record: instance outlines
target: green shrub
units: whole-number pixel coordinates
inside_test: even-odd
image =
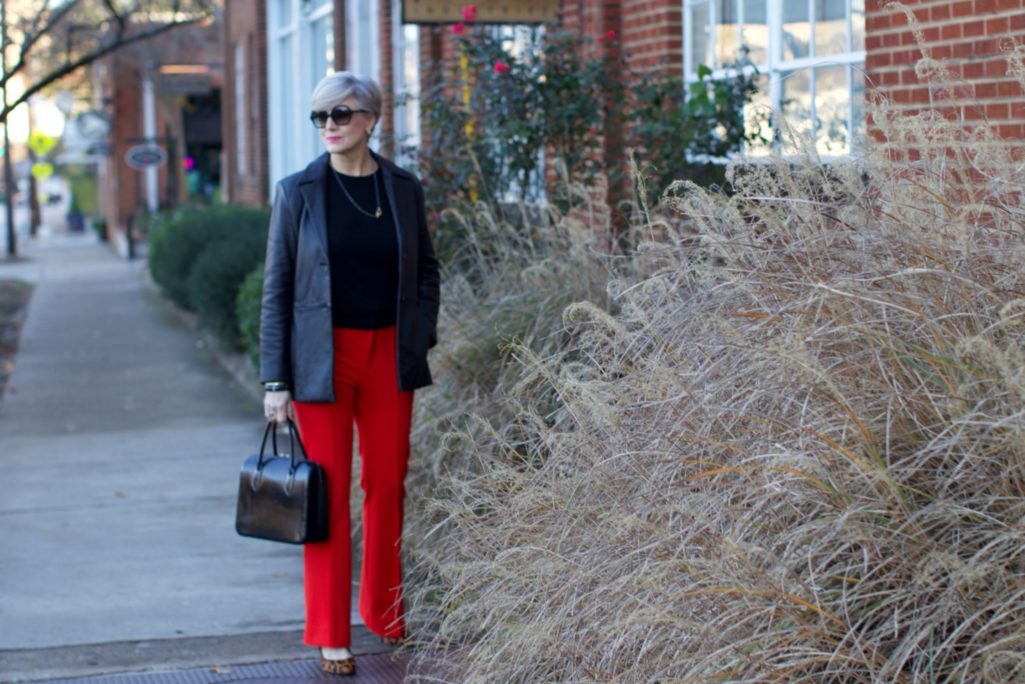
[[[194,308],[190,305],[187,283],[191,270],[200,255],[208,245],[222,237],[227,231],[229,225],[222,213],[225,208],[217,208],[207,212],[185,209],[172,212],[152,230],[148,260],[152,277],[170,299],[180,306],[189,309]]]
[[[181,307],[196,311],[196,303],[191,299],[188,283],[191,272],[201,256],[210,245],[226,238],[237,239],[240,234],[249,232],[265,236],[269,215],[265,210],[254,209],[228,205],[206,208],[185,207],[157,216],[149,225],[150,240],[149,259],[150,271],[154,280],[169,298]]]
[[[198,313],[203,324],[232,346],[242,347],[236,310],[239,290],[243,282],[263,258],[266,240],[266,222],[249,224],[243,223],[231,226],[231,235],[225,235],[207,245],[200,254],[189,274],[187,282],[188,298],[191,307]]]
[[[243,347],[255,367],[259,367],[259,323],[264,273],[264,268],[262,262],[257,268],[253,269],[243,281],[236,300],[236,314]]]
[[[99,194],[97,180],[93,172],[86,167],[74,166],[69,169],[68,176],[70,196],[69,213],[75,211],[88,215],[95,215],[99,213]]]

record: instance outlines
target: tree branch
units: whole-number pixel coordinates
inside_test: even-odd
[[[130,37],[115,41],[91,53],[87,54],[57,70],[47,75],[41,80],[27,88],[14,102],[8,104],[0,113],[0,123],[6,122],[7,116],[18,106],[28,101],[30,97],[57,81],[104,56],[124,47],[159,35],[177,27],[191,25],[207,19],[210,14],[203,14],[184,21],[174,21],[151,30]]]
[[[28,54],[32,47],[72,10],[82,0],[70,0],[58,10],[51,15],[43,28],[26,36],[19,52],[18,60],[0,79],[0,89],[6,88],[8,81],[25,66]],[[33,22],[34,28],[38,23],[38,15]]]

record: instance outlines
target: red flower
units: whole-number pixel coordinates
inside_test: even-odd
[[[451,29],[452,33],[458,36],[463,36],[465,33],[465,26],[462,22],[451,25]]]
[[[462,8],[462,17],[465,22],[471,22],[475,21],[477,10],[477,5],[469,5]]]
[[[505,73],[510,71],[510,65],[503,61],[497,61],[494,65],[493,70],[495,74],[500,74]]]

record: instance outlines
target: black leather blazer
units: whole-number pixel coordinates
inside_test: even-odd
[[[294,400],[305,402],[334,401],[331,288],[327,236],[325,190],[330,158],[326,152],[301,171],[284,178],[276,186],[269,229],[260,322],[260,380],[288,382]],[[412,390],[432,383],[427,360],[428,349],[436,344],[436,325],[439,306],[439,272],[426,224],[423,189],[415,176],[371,151],[383,171],[384,186],[399,244],[397,320],[397,369],[400,390]]]

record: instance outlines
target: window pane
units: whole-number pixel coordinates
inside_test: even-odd
[[[692,66],[695,74],[699,65],[712,66],[711,47],[709,37],[710,8],[708,2],[693,4],[691,12],[691,52]]]
[[[848,154],[849,150],[848,143],[848,121],[850,97],[848,91],[847,75],[848,67],[843,65],[815,68],[816,148],[819,154],[828,155]]]
[[[717,51],[717,62],[716,67],[721,67],[728,64],[733,64],[738,61],[740,48],[740,27],[738,23],[736,0],[719,0],[717,7],[716,45]]]
[[[743,17],[744,21],[742,42],[749,50],[749,59],[756,64],[766,64],[768,60],[768,30],[765,0],[743,0]]]
[[[403,103],[396,113],[396,119],[397,127],[400,131],[399,138],[400,145],[419,146],[420,136],[417,97],[419,93],[420,72],[419,67],[419,25],[403,25],[402,30],[403,41],[402,48],[402,60],[400,68],[402,73],[402,89],[399,100]]]
[[[312,27],[312,65],[315,82],[334,71],[334,40],[331,14],[319,20]]]
[[[846,0],[815,0],[815,22],[814,26],[815,40],[815,56],[839,54],[846,52]]]
[[[282,153],[281,166],[285,174],[290,173],[297,167],[296,152],[296,135],[298,131],[295,126],[295,121],[297,117],[297,110],[309,108],[295,102],[292,86],[295,82],[297,75],[293,70],[292,47],[291,36],[278,41],[279,75],[282,101],[278,104],[281,115],[281,131],[277,132],[287,141],[282,146]]]
[[[864,33],[865,17],[864,0],[850,0],[851,12],[851,51],[861,51],[865,49]]]
[[[865,148],[866,125],[865,118],[865,77],[863,65],[855,65],[851,68],[851,94],[853,131],[851,145],[854,150],[861,150]]]
[[[784,61],[808,56],[811,28],[808,0],[784,0],[783,7],[783,29],[782,44]]]
[[[810,69],[801,69],[783,73],[781,81],[782,89],[781,109],[785,125],[781,122],[776,126],[780,132],[780,146],[783,153],[792,154],[807,148],[811,131],[811,120]]]
[[[280,27],[286,27],[292,23],[292,0],[278,0],[278,4],[280,23]]]

